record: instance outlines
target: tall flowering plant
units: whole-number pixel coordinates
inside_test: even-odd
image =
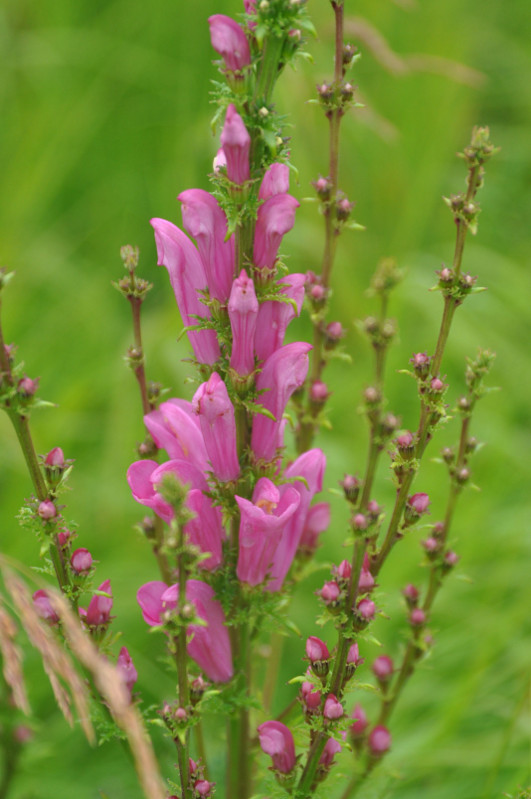
[[[326,472],[326,453],[314,445],[330,393],[324,379],[327,362],[341,351],[342,324],[327,317],[337,239],[345,229],[358,227],[351,219],[353,204],[339,187],[339,133],[341,120],[355,103],[348,72],[357,59],[356,49],[343,41],[343,1],[333,0],[336,48],[333,80],[319,84],[316,93],[330,127],[329,165],[313,183],[324,219],[324,249],[321,272],[288,273],[278,252],[294,224],[299,203],[290,193],[289,145],[273,100],[275,84],[285,66],[299,54],[312,27],[302,0],[247,0],[239,22],[219,13],[209,18],[212,47],[218,55],[217,113],[220,147],[214,160],[211,192],[187,188],[179,194],[183,228],[161,217],[152,219],[158,263],[166,269],[196,365],[197,386],[192,398],[162,398],[160,388],[146,380],[139,311],[151,286],[138,275],[138,251],[129,245],[121,249],[127,274],[116,286],[131,304],[136,342],[127,355],[141,391],[146,437],[126,475],[133,500],[150,510],[141,524],[160,568],[160,579],[139,584],[136,599],[145,624],[163,636],[178,676],[176,695],[163,699],[157,718],[176,745],[179,777],[167,782],[174,798],[273,796],[311,797],[333,769],[342,774],[342,798],[349,799],[381,761],[392,745],[391,717],[405,684],[431,646],[429,626],[434,598],[459,559],[448,543],[456,503],[471,474],[469,462],[477,444],[470,434],[471,416],[493,357],[485,351],[467,363],[467,393],[456,402],[461,424],[457,448],[443,452],[450,479],[444,520],[433,523],[422,543],[429,575],[428,587],[404,586],[408,641],[400,662],[385,652],[368,665],[380,708],[371,720],[364,709],[357,674],[367,659],[365,648],[373,620],[382,610],[381,595],[375,593],[384,565],[399,541],[433,510],[429,496],[413,485],[425,451],[448,411],[443,355],[454,314],[476,287],[476,279],[461,269],[466,233],[475,233],[485,163],[494,152],[486,129],[477,128],[462,155],[467,169],[466,191],[447,199],[457,229],[453,265],[440,269],[436,287],[443,296],[444,309],[435,351],[414,353],[407,370],[417,385],[420,411],[416,430],[402,430],[398,416],[385,408],[385,357],[396,330],[387,313],[389,297],[402,275],[392,260],[380,263],[371,285],[380,311],[360,324],[374,350],[375,372],[361,399],[369,430],[369,451],[363,476],[346,475],[341,486],[350,510],[349,558],[333,566],[318,593],[322,622],[334,628],[327,643],[315,633],[300,648],[307,665],[301,675],[293,668],[293,702],[279,718],[270,718],[271,695],[284,634],[290,630],[289,599],[331,521],[329,506],[322,495]],[[35,496],[23,512],[24,522],[38,531],[46,558],[71,609],[49,589],[40,589],[18,607],[48,634],[65,637],[92,680],[92,693],[129,734],[146,796],[168,796],[149,753],[139,756],[132,733],[140,700],[134,689],[139,675],[126,647],[112,654],[113,595],[109,579],[92,589],[95,566],[90,550],[77,546],[58,497],[72,466],[58,446],[38,461],[28,425],[29,410],[36,404],[36,381],[18,374],[10,347],[0,340],[2,402],[16,429],[33,479]],[[227,718],[225,771],[214,771],[203,729],[212,712]],[[375,473],[387,452],[396,489],[393,508],[385,509],[373,495]],[[285,342],[290,322],[301,314],[304,302],[310,312],[314,341]],[[270,662],[263,692],[257,684],[257,642],[272,632]],[[110,701],[108,658],[113,658],[121,702]],[[4,657],[15,662],[4,635]],[[92,594],[85,609],[79,603],[85,594]]]

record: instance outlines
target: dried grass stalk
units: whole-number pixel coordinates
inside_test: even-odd
[[[71,708],[72,700],[86,736],[90,743],[95,743],[95,735],[90,719],[88,689],[75,668],[71,658],[61,646],[55,635],[42,621],[35,610],[31,596],[25,584],[5,568],[3,574],[5,585],[11,596],[30,641],[40,652],[45,670],[49,678],[58,705],[69,724],[73,723]]]
[[[16,706],[26,714],[30,715],[30,708],[25,687],[22,666],[22,658],[20,650],[15,641],[17,630],[15,622],[2,605],[3,600],[0,595],[0,651],[3,662],[3,674],[7,684],[11,688],[13,700]]]
[[[66,637],[72,651],[82,664],[91,674],[97,689],[106,703],[116,723],[126,734],[134,759],[139,779],[147,799],[166,799],[167,796],[151,744],[138,711],[130,702],[130,698],[122,679],[116,668],[103,657],[83,630],[78,620],[74,615],[64,597],[56,593],[49,592],[51,604],[61,620]]]

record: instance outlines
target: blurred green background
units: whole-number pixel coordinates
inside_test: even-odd
[[[332,314],[350,330],[345,344],[354,362],[329,369],[332,431],[320,436],[329,458],[328,489],[346,472],[362,471],[368,435],[356,408],[370,370],[370,353],[352,323],[373,310],[365,292],[378,259],[393,254],[408,275],[396,293],[392,313],[399,319],[400,337],[389,358],[389,408],[402,416],[404,427],[416,425],[417,405],[413,381],[396,373],[416,350],[433,351],[441,306],[439,293],[428,293],[436,268],[452,259],[453,223],[440,197],[461,190],[465,173],[454,153],[466,144],[473,124],[488,124],[501,152],[488,167],[478,237],[467,242],[465,265],[489,291],[471,298],[458,313],[444,364],[454,401],[463,386],[464,357],[485,346],[498,353],[490,384],[502,387],[479,404],[472,432],[486,444],[472,464],[481,493],[464,492],[453,540],[462,560],[433,610],[434,653],[408,687],[393,721],[393,751],[364,797],[488,799],[514,793],[529,782],[530,549],[529,276],[531,57],[527,41],[531,18],[528,0],[420,0],[361,0],[346,3],[350,36],[364,54],[352,77],[366,106],[345,119],[342,131],[342,184],[367,232],[344,235],[339,246]],[[158,665],[162,642],[147,635],[134,598],[138,585],[158,576],[146,544],[132,528],[142,514],[130,497],[124,474],[143,435],[138,391],[122,359],[132,340],[128,307],[109,283],[123,273],[118,248],[126,242],[140,245],[141,274],[156,284],[145,307],[144,329],[148,374],[182,396],[191,396],[186,342],[175,342],[181,326],[165,270],[158,269],[149,217],[162,216],[180,223],[176,194],[188,187],[205,187],[217,144],[210,131],[209,81],[216,76],[206,20],[214,11],[234,15],[242,9],[238,0],[152,0],[4,0],[0,5],[0,176],[0,261],[17,272],[4,300],[3,323],[7,341],[16,343],[30,377],[41,376],[41,395],[60,407],[35,412],[32,422],[38,452],[60,445],[76,461],[67,514],[80,524],[79,546],[87,546],[100,562],[98,577],[112,579],[117,621],[141,675],[139,683],[146,705],[172,695],[173,681]],[[35,716],[33,741],[24,754],[10,797],[47,799],[141,796],[131,769],[117,744],[90,751],[78,730],[70,731],[57,711],[37,656],[28,648],[26,666]],[[331,75],[332,14],[327,0],[310,0],[309,7],[320,35],[309,47],[315,60],[285,73],[276,96],[279,108],[290,115],[299,183],[292,188],[298,199],[311,195],[310,181],[326,169],[326,125],[318,108],[308,103],[317,82]],[[31,489],[14,434],[2,416],[0,478],[1,550],[28,563],[37,563],[38,548],[13,519]],[[423,582],[418,530],[399,546],[384,573],[386,619],[379,620],[377,632],[388,654],[398,658],[406,624],[398,590],[408,581]],[[283,245],[293,272],[318,268],[323,229],[314,203],[301,204],[295,229]],[[434,520],[443,510],[448,483],[443,467],[428,461],[415,486],[430,493]],[[321,571],[298,592],[293,609],[303,635],[315,634],[313,592],[323,580]],[[319,559],[338,562],[348,514],[343,502],[332,498],[335,516]],[[303,641],[287,644],[282,684],[302,669]],[[376,498],[390,507],[393,491],[386,469],[379,476]],[[174,751],[155,735],[166,775],[174,775]],[[349,767],[346,758],[325,791],[338,796]],[[449,424],[429,454],[456,439],[457,425]],[[276,710],[292,697],[294,688],[280,687]],[[308,321],[301,321],[291,335],[308,335]],[[211,744],[219,755],[222,720]],[[379,653],[375,646],[366,646],[368,663]]]

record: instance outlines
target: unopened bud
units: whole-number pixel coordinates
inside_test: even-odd
[[[62,449],[58,447],[54,447],[46,456],[44,462],[47,466],[58,467],[64,467],[65,463],[64,455]]]
[[[368,738],[368,746],[373,756],[378,757],[382,755],[390,749],[391,743],[391,736],[389,731],[384,725],[377,725],[371,731]]]
[[[355,476],[351,475],[345,475],[344,479],[339,484],[343,489],[346,499],[350,502],[354,504],[356,503],[359,495],[360,487],[360,482]]]
[[[340,322],[332,322],[327,325],[324,331],[325,339],[325,349],[333,349],[337,344],[345,335],[345,331]]]
[[[38,387],[39,379],[32,379],[26,376],[20,380],[17,385],[17,390],[19,394],[23,397],[28,397],[33,396],[36,392]]]
[[[376,610],[376,606],[374,602],[367,598],[363,598],[358,601],[356,608],[356,615],[362,620],[367,622],[373,619],[375,615]]]
[[[413,365],[415,373],[418,377],[424,377],[428,374],[431,357],[426,354],[428,353],[414,353],[410,361]]]
[[[407,604],[411,607],[415,607],[418,601],[419,595],[419,590],[413,584],[409,584],[401,591],[406,600]]]
[[[411,626],[416,628],[421,627],[425,624],[426,620],[426,614],[422,609],[417,607],[412,610],[409,617],[409,622]]]
[[[365,400],[368,405],[375,405],[381,401],[381,393],[377,387],[373,386],[368,386],[364,391],[363,395]]]
[[[344,713],[344,709],[341,703],[334,694],[329,694],[325,701],[323,712],[324,718],[330,720],[336,720],[342,717]]]
[[[326,401],[330,394],[327,386],[323,381],[316,380],[311,384],[310,391],[310,398],[312,402],[319,405],[323,405]]]
[[[324,584],[322,588],[318,593],[322,600],[328,605],[335,603],[338,599],[340,595],[340,589],[338,584],[334,581],[329,581]]]
[[[394,665],[392,660],[389,656],[381,655],[375,659],[372,665],[372,670],[380,683],[388,683],[392,676],[394,669]]]
[[[367,529],[368,525],[368,521],[366,516],[362,513],[358,513],[354,515],[351,521],[351,525],[354,531],[363,531]]]
[[[70,561],[73,571],[80,575],[87,575],[92,566],[93,560],[92,556],[88,549],[83,548],[79,548],[74,551],[71,557]]]
[[[37,510],[38,514],[42,519],[46,521],[54,518],[57,514],[57,510],[54,504],[51,500],[45,500],[40,503]]]
[[[349,729],[352,737],[357,738],[362,737],[368,725],[368,721],[367,716],[360,704],[356,704],[350,716],[355,720]]]

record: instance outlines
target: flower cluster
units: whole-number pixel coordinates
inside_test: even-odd
[[[284,235],[291,230],[299,202],[289,194],[289,167],[277,160],[265,168],[251,159],[252,135],[233,101],[227,105],[214,167],[218,196],[197,188],[180,192],[183,230],[165,219],[152,219],[159,264],[167,268],[177,305],[204,382],[197,389],[191,402],[175,398],[163,402],[143,418],[157,449],[165,450],[170,459],[161,464],[148,458],[132,463],[126,475],[134,498],[169,525],[181,523],[163,488],[168,473],[184,488],[186,517],[182,522],[186,547],[199,555],[187,576],[187,597],[206,626],[191,626],[188,653],[212,681],[223,682],[232,676],[229,639],[223,627],[224,614],[209,584],[210,575],[220,569],[233,573],[241,585],[274,593],[281,589],[297,553],[314,551],[319,535],[329,523],[327,503],[310,504],[322,487],[326,460],[320,449],[309,449],[284,469],[282,459],[286,422],[284,415],[289,398],[306,382],[311,346],[305,342],[283,343],[288,325],[301,312],[307,276],[300,274],[285,275],[277,256]],[[249,43],[242,27],[219,13],[209,19],[213,48],[223,57],[226,76],[242,77],[250,65]],[[144,585],[137,596],[147,623],[165,626],[180,586],[157,582]],[[255,217],[246,221],[251,237],[244,243],[240,226],[234,232],[232,218],[254,207]]]

